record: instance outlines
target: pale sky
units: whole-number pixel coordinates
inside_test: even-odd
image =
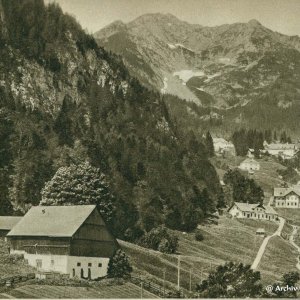
[[[265,26],[275,31],[290,35],[300,35],[300,0],[55,0],[55,2],[59,3],[63,10],[75,16],[84,29],[88,29],[88,32],[93,33],[116,20],[121,20],[126,23],[146,13],[170,13],[182,20],[192,23],[200,24],[206,26],[212,26],[231,23],[242,22],[247,22],[252,19],[256,19]],[[54,0],[44,0],[46,3]]]

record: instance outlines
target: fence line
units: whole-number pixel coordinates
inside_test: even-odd
[[[22,275],[18,275],[10,276],[5,278],[1,278],[0,281],[0,286],[10,286],[14,283],[24,282],[25,281],[30,280],[35,278],[35,273],[30,273],[28,274]]]
[[[141,277],[131,276],[131,282],[141,287],[141,289],[144,289],[160,297],[165,297],[169,295],[173,295],[179,293],[181,297],[185,296],[183,295],[182,291],[177,291],[176,289],[172,290],[168,288],[162,286],[156,283],[152,282],[148,280],[143,279],[139,278]],[[174,297],[175,296],[171,297],[174,298]]]

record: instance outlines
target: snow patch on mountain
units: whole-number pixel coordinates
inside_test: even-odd
[[[205,74],[204,72],[200,70],[196,71],[192,70],[181,70],[173,73],[173,77],[178,76],[182,82],[184,86],[188,80],[193,77],[201,77],[205,76]]]
[[[173,44],[168,44],[170,43],[167,44],[170,49],[176,49],[176,46]]]
[[[197,90],[205,92],[204,91],[204,89],[202,88],[196,88]]]
[[[210,81],[212,81],[210,80],[221,75],[221,73],[219,72],[211,75],[206,75],[207,77],[206,81],[205,79],[204,82],[206,83]]]
[[[195,52],[193,50],[187,47],[180,43],[170,44],[172,43],[167,43],[167,44],[170,49],[174,49],[181,48],[185,49],[191,52]]]
[[[220,60],[218,61],[224,64],[229,64],[231,61],[231,59],[227,57],[221,57],[217,60]]]

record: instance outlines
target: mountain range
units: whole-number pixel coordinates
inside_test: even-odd
[[[251,20],[247,23],[237,23],[211,27],[188,23],[180,20],[173,15],[157,13],[144,15],[126,24],[120,21],[112,23],[94,34],[98,44],[122,57],[132,76],[138,78],[143,84],[164,94],[172,94],[188,101],[192,101],[202,108],[210,108],[212,113],[218,113],[232,125],[232,121],[236,126],[244,125],[249,126],[255,122],[257,126],[270,127],[277,126],[274,122],[279,121],[277,128],[286,127],[292,131],[298,131],[294,122],[300,115],[292,116],[292,124],[288,124],[287,120],[277,120],[277,115],[283,112],[283,118],[299,107],[300,99],[300,38],[296,36],[288,36],[268,29],[256,20]],[[270,112],[270,120],[263,122],[264,116],[259,112],[255,112],[257,119],[253,119],[253,110],[259,106],[263,106],[260,110]],[[207,116],[203,115],[204,120]]]

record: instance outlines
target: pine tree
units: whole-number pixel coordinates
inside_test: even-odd
[[[213,139],[209,131],[207,131],[206,136],[206,145],[209,157],[211,157],[215,155],[213,140]]]

